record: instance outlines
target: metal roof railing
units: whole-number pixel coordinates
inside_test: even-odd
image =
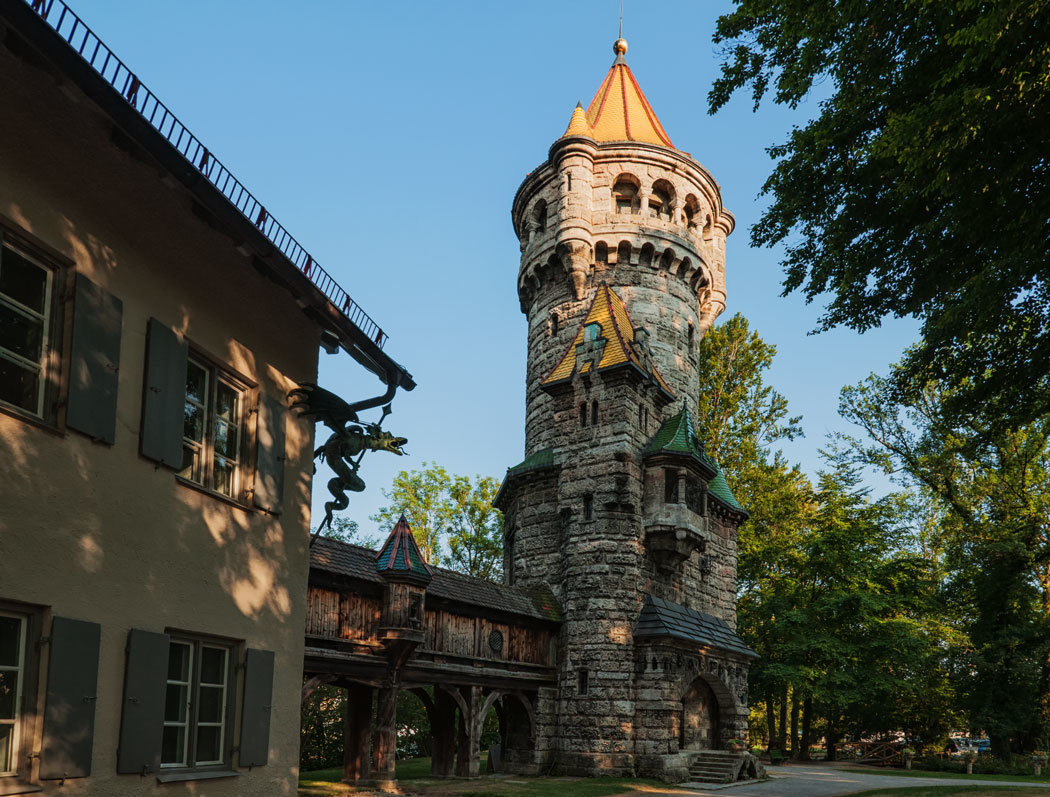
[[[273,218],[264,206],[177,118],[62,0],[26,0],[32,9],[60,36],[158,132],[232,204],[326,296],[344,316],[380,347],[384,346],[387,336],[379,326],[313,258],[284,227]]]

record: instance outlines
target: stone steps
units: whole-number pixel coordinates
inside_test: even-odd
[[[693,781],[708,783],[723,783],[735,781],[742,757],[738,754],[721,751],[702,751],[692,762],[689,768],[690,776]]]

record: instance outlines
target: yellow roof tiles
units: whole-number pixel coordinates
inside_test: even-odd
[[[637,141],[675,148],[626,63],[621,50],[617,50],[618,56],[585,112],[578,106],[563,137],[573,135],[584,135],[600,142],[625,141]]]
[[[628,364],[633,365],[642,373],[654,379],[668,396],[674,395],[651,361],[643,361],[635,346],[635,330],[623,300],[603,281],[599,286],[590,308],[571,345],[553,370],[541,383],[545,386],[568,380],[577,371],[578,359],[582,359],[578,371],[582,373]],[[601,351],[597,364],[592,363]],[[593,347],[590,353],[587,349],[588,345]]]

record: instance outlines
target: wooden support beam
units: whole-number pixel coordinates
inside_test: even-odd
[[[347,687],[347,701],[345,721],[343,782],[355,784],[365,781],[370,778],[370,757],[372,698],[372,687],[360,684],[353,684]]]
[[[457,734],[456,721],[457,704],[452,695],[439,687],[435,687],[433,709],[431,716],[432,754],[432,775],[441,778],[451,777],[454,773]]]
[[[478,777],[480,773],[480,741],[481,729],[484,719],[482,712],[482,688],[478,686],[461,687],[461,693],[467,708],[465,712],[461,710],[459,728],[458,727],[456,774],[460,777]]]
[[[375,737],[373,746],[374,760],[374,773],[376,784],[380,789],[396,789],[396,698],[398,687],[396,683],[378,689]]]

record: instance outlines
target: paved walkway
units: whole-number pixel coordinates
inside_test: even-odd
[[[1037,789],[1050,789],[1050,783],[1026,783],[1010,781],[895,776],[850,772],[845,771],[834,766],[807,766],[790,765],[766,769],[772,779],[766,782],[714,790],[701,788],[678,791],[669,794],[696,797],[834,797],[872,789],[914,786],[949,786],[953,785],[1010,786]],[[661,797],[669,797],[667,792]]]

